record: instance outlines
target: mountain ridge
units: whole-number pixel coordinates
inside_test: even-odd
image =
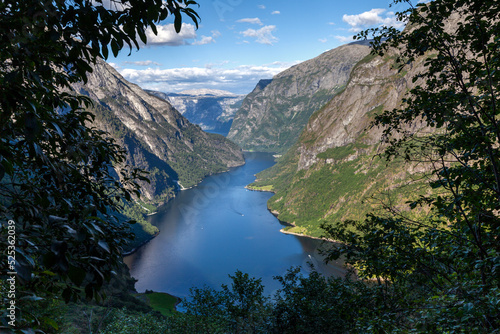
[[[142,183],[143,193],[148,201],[160,203],[171,198],[179,180],[187,188],[201,181],[203,177],[226,170],[244,163],[243,155],[238,147],[221,136],[203,132],[199,126],[192,124],[166,101],[147,93],[138,86],[127,81],[112,67],[103,61],[98,61],[86,84],[79,83],[72,85],[76,92],[90,97],[94,102],[94,106],[91,110],[97,117],[93,125],[105,131],[127,150],[127,163],[144,169],[150,173],[151,184]]]
[[[274,152],[282,153],[294,144],[310,116],[344,88],[351,70],[356,63],[369,53],[371,47],[361,44],[347,44],[326,52],[314,58],[296,65],[278,74],[272,79],[261,80],[256,87],[243,101],[242,106],[236,113],[228,137],[247,150]]]
[[[345,89],[324,106],[313,114],[304,128],[297,143],[279,159],[275,166],[258,174],[257,179],[249,188],[272,190],[275,194],[268,202],[268,207],[281,220],[294,226],[285,229],[289,232],[316,237],[322,237],[321,223],[348,220],[362,220],[367,213],[380,208],[381,199],[388,200],[390,196],[400,196],[406,198],[419,195],[422,191],[419,182],[413,182],[415,176],[425,172],[425,166],[409,166],[399,160],[387,162],[383,159],[374,157],[383,150],[383,129],[370,126],[376,114],[387,109],[391,110],[400,105],[406,92],[420,82],[413,83],[411,79],[421,68],[424,57],[415,61],[410,72],[400,72],[395,52],[390,52],[383,57],[370,54],[355,65]],[[414,126],[408,131],[419,131]]]

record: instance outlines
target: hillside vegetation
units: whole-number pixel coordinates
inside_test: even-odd
[[[384,203],[397,201],[403,209],[403,203],[426,193],[421,179],[425,177],[426,168],[423,164],[417,165],[402,160],[390,161],[378,156],[387,145],[382,143],[382,129],[370,126],[376,115],[387,109],[395,108],[400,105],[407,91],[412,88],[411,75],[420,69],[422,59],[415,61],[411,72],[398,70],[395,53],[383,57],[371,55],[367,56],[355,65],[345,89],[322,108],[312,115],[302,133],[298,142],[270,169],[259,173],[256,181],[250,187],[269,187],[275,194],[268,202],[269,208],[278,214],[279,219],[296,226],[284,229],[291,232],[318,237],[324,234],[321,224],[328,222],[333,223],[345,220],[361,220],[369,213],[384,208]]]

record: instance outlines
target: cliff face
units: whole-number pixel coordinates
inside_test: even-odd
[[[241,105],[244,95],[238,95],[225,91],[204,89],[202,90],[191,90],[178,93],[164,93],[148,91],[149,93],[162,98],[170,102],[172,106],[191,122],[198,125],[205,131],[212,131],[227,135],[231,126],[235,113]]]
[[[92,111],[96,116],[95,126],[110,133],[128,152],[127,163],[144,169],[150,172],[151,184],[143,183],[143,193],[149,200],[158,201],[171,197],[178,181],[185,187],[192,186],[208,175],[226,170],[231,167],[243,164],[244,160],[240,149],[222,136],[203,132],[199,126],[192,124],[166,101],[147,93],[137,86],[128,82],[113,68],[103,61],[99,61],[88,78],[88,84],[75,84],[74,89],[79,93],[90,97],[95,103]]]
[[[389,54],[383,57],[369,55],[359,62],[352,71],[350,79],[344,91],[336,96],[324,107],[312,115],[300,136],[299,140],[281,159],[274,167],[259,174],[258,179],[252,186],[270,188],[276,193],[268,202],[269,208],[278,213],[280,219],[296,225],[291,231],[309,235],[320,236],[322,232],[319,227],[320,223],[351,219],[359,220],[378,206],[379,200],[389,200],[388,190],[395,196],[407,198],[408,194],[418,195],[421,190],[418,182],[410,181],[415,173],[423,172],[425,168],[404,165],[402,161],[387,162],[373,156],[382,151],[382,129],[370,126],[375,114],[399,107],[406,92],[420,82],[412,83],[411,79],[413,75],[422,69],[422,60],[415,62],[409,71],[398,71],[395,54]],[[410,131],[417,131],[409,127]]]
[[[357,43],[352,43],[329,51],[315,58],[292,67],[275,76],[272,80],[262,80],[253,91],[245,98],[241,107],[235,115],[228,137],[233,140],[245,149],[259,151],[284,152],[296,142],[301,131],[311,115],[329,101],[332,97],[343,89],[349,78],[350,73],[354,65],[369,53],[369,46]]]

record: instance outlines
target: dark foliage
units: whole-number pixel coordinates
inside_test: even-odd
[[[89,99],[72,94],[70,84],[84,80],[98,58],[108,58],[109,48],[115,56],[125,47],[139,47],[140,41],[146,42],[145,30],[149,28],[156,32],[155,24],[170,15],[174,16],[177,32],[181,27],[182,16],[186,15],[197,22],[197,14],[189,7],[197,3],[193,1],[131,0],[69,0],[44,1],[32,0],[7,0],[0,3],[0,248],[11,256],[8,263],[4,257],[0,263],[2,275],[8,272],[17,272],[15,298],[8,298],[6,276],[1,276],[2,303],[16,302],[16,329],[38,326],[38,321],[53,324],[49,319],[38,319],[32,311],[36,300],[58,298],[68,301],[83,298],[101,300],[100,288],[114,276],[114,271],[121,263],[122,248],[129,237],[128,227],[118,224],[115,214],[120,208],[121,200],[128,201],[138,192],[137,181],[147,179],[140,171],[123,165],[125,153],[104,133],[92,127],[93,115],[82,110],[90,104]],[[14,328],[6,324],[5,308],[1,308],[2,328]],[[114,167],[120,171],[118,181],[114,176]]]

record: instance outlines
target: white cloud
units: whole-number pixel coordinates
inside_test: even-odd
[[[281,12],[276,10],[277,11],[274,11],[270,14],[273,15],[277,15],[281,14]]]
[[[328,40],[325,38],[321,38],[317,40],[322,43],[326,43]]]
[[[195,45],[203,45],[213,43],[215,43],[217,37],[221,36],[221,33],[217,30],[211,30],[212,36],[206,36],[202,35],[198,41],[195,26],[192,24],[182,23],[181,31],[178,33],[176,32],[173,24],[161,25],[156,26],[158,34],[156,36],[150,28],[146,29],[147,46],[161,46],[165,45],[170,46]]]
[[[191,24],[182,23],[181,30],[179,33],[176,32],[173,24],[161,25],[156,26],[158,34],[156,36],[150,28],[146,29],[147,43],[148,46],[155,46],[162,45],[175,46],[186,45],[190,44],[187,40],[196,38],[195,26]]]
[[[138,66],[149,66],[153,65],[160,66],[162,65],[160,63],[149,60],[145,60],[147,61],[124,61],[123,64],[130,64]]]
[[[244,94],[249,93],[255,86],[260,79],[269,79],[296,63],[286,63],[276,62],[276,63],[260,66],[248,65],[244,65],[232,68],[223,68],[224,64],[217,65],[211,64],[205,67],[197,67],[166,69],[150,68],[140,70],[134,69],[121,69],[120,72],[126,79],[137,84],[146,89],[152,89],[167,92],[177,92],[188,89],[210,88],[221,89]]]
[[[242,23],[247,23],[260,25],[262,26],[263,24],[259,18],[244,18],[239,20],[238,20],[235,22]]]
[[[398,28],[402,28],[404,25],[404,23],[397,20],[393,12],[389,12],[382,16],[382,15],[386,10],[384,9],[376,8],[363,13],[354,15],[343,15],[343,21],[351,26],[350,31],[357,32],[365,28],[382,25],[391,26]]]
[[[215,43],[215,39],[214,38],[210,36],[206,36],[202,35],[201,38],[201,40],[197,40],[192,43],[194,45],[203,45],[208,44]]]
[[[248,29],[239,33],[243,35],[242,36],[255,38],[256,42],[262,44],[273,45],[273,43],[277,42],[278,40],[279,39],[272,35],[272,33],[276,28],[276,26],[272,25],[268,25],[270,26],[265,26],[260,29],[257,30],[253,29]]]
[[[353,38],[353,36],[344,36],[336,35],[338,36],[333,36],[342,43],[349,43],[354,41]]]
[[[220,31],[216,30],[211,30],[212,36],[206,36],[202,35],[201,38],[201,40],[197,40],[192,43],[194,45],[202,45],[214,43],[216,42],[215,38],[217,38],[221,36],[221,35]]]
[[[266,9],[266,6],[264,5],[258,5],[258,8],[261,9]]]

